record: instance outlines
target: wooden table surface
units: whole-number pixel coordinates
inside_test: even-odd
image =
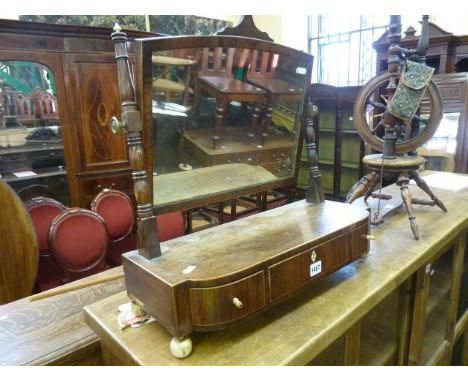
[[[415,206],[415,214],[420,226],[421,240],[415,241],[409,228],[406,212],[401,208],[381,226],[372,228],[376,240],[371,242],[371,250],[369,256],[350,265],[324,279],[320,284],[310,288],[295,298],[237,327],[218,333],[198,333],[192,337],[195,345],[193,354],[185,360],[178,360],[170,355],[168,348],[169,335],[155,323],[138,329],[149,337],[141,339],[141,349],[147,348],[149,355],[140,358],[143,363],[188,365],[195,364],[299,364],[305,363],[330,344],[408,277],[440,250],[457,235],[468,227],[468,190],[455,193],[446,191],[434,190],[450,210],[446,215],[435,207]],[[88,312],[106,326],[104,334],[111,333],[119,336],[125,334],[121,341],[130,344],[133,337],[130,332],[121,332],[116,327],[116,310],[119,303],[126,300],[123,279],[32,302],[27,298],[0,306],[0,365],[80,364],[100,364],[98,337],[86,324],[83,318],[83,306],[99,302],[88,307]],[[415,196],[423,196],[414,186],[410,187]],[[119,267],[105,272],[112,273],[122,271]],[[389,190],[398,191],[394,185]]]
[[[231,163],[220,165],[196,169],[189,171],[182,171],[163,175],[153,176],[154,194],[154,199],[155,207],[194,199],[201,196],[205,196],[227,192],[234,189],[240,189],[270,182],[279,179],[263,167],[240,163]]]
[[[99,345],[96,335],[86,324],[83,318],[83,307],[104,298],[125,290],[124,278],[36,301],[30,301],[29,297],[4,305],[0,305],[0,365],[33,365],[56,364],[101,364]],[[121,266],[73,283],[77,284],[108,274],[112,274],[123,271]]]
[[[403,208],[398,209],[382,225],[372,228],[372,233],[375,237],[368,256],[355,262],[326,278],[316,285],[303,291],[294,298],[240,325],[220,332],[206,333],[195,333],[192,337],[194,352],[186,359],[176,359],[170,354],[169,347],[170,335],[156,322],[135,329],[131,328],[121,331],[117,324],[117,307],[128,300],[125,293],[120,293],[86,307],[86,320],[98,334],[106,348],[112,350],[119,360],[129,364],[152,365],[300,365],[308,362],[349,329],[368,312],[422,266],[450,245],[452,240],[468,229],[468,189],[457,192],[432,189],[448,207],[448,214],[435,207],[414,205],[415,215],[420,228],[420,241],[414,240],[410,229],[406,212]],[[395,196],[392,202],[396,204],[400,193],[398,187],[393,185],[384,190]],[[409,185],[413,197],[424,197],[424,193],[416,187]]]

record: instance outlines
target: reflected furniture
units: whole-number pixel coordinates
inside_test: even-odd
[[[249,103],[253,104],[253,110],[251,115],[250,128],[248,133],[251,138],[257,133],[257,127],[261,110],[263,105],[266,93],[262,89],[235,78],[233,72],[234,66],[238,67],[242,67],[249,52],[245,49],[238,52],[239,58],[239,62],[234,62],[237,49],[233,47],[224,48],[220,47],[209,48],[207,47],[202,49],[200,68],[197,79],[199,91],[204,91],[216,98],[216,111],[212,137],[212,147],[214,151],[219,147],[220,136],[223,128],[225,115],[232,101],[243,103]],[[200,94],[198,94],[197,106],[200,102]],[[199,105],[196,110],[200,110]]]
[[[271,122],[273,108],[279,104],[288,103],[297,103],[301,101],[303,89],[296,84],[292,83],[280,78],[277,74],[279,64],[279,55],[256,50],[252,50],[250,58],[248,68],[245,78],[246,81],[266,91],[267,94],[264,107],[264,115],[261,128],[261,145],[263,146],[267,137]]]
[[[143,118],[143,139],[145,167],[148,176],[152,178],[151,185],[155,215],[168,212],[199,208],[206,205],[228,200],[244,195],[294,185],[303,133],[304,109],[304,102],[308,87],[306,78],[312,64],[310,57],[302,52],[295,51],[264,41],[245,38],[241,46],[233,44],[234,38],[221,36],[198,36],[192,37],[146,39],[138,40],[137,66],[135,70],[137,87]],[[173,130],[173,121],[161,114],[151,115],[155,95],[152,86],[154,66],[153,57],[163,55],[180,57],[183,51],[198,51],[201,58],[206,51],[206,61],[211,62],[210,52],[219,51],[228,56],[233,47],[241,56],[245,52],[271,50],[272,55],[276,54],[286,62],[292,62],[287,73],[303,90],[301,102],[296,102],[295,119],[292,131],[286,130],[272,124],[268,139],[262,147],[245,133],[251,126],[248,122],[250,114],[239,105],[231,104],[231,110],[226,120],[234,119],[236,126],[225,126],[223,130],[223,143],[214,149],[212,143],[213,128],[210,117],[216,110],[212,95],[207,97],[205,92],[198,92],[202,98],[199,117],[194,113],[194,119],[184,134],[185,156],[193,169],[181,174],[178,159],[173,157],[179,146],[178,139],[174,139],[169,143],[164,140]],[[198,73],[198,85],[202,82],[199,77],[203,72]],[[262,97],[267,94],[261,89]],[[297,67],[307,69],[297,71]],[[210,74],[218,71],[210,69]]]

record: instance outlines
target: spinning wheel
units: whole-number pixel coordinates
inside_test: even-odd
[[[367,143],[375,150],[381,152],[383,151],[383,114],[387,107],[387,100],[382,92],[389,83],[391,74],[387,71],[385,71],[372,78],[361,90],[358,95],[354,110],[354,118],[355,126],[363,140]],[[427,88],[425,97],[423,98],[421,112],[415,115],[411,121],[402,121],[401,128],[398,139],[395,145],[395,154],[404,154],[416,149],[432,137],[436,130],[442,117],[442,108],[441,97],[438,89],[431,79]],[[424,115],[428,113],[428,118]]]
[[[388,38],[390,43],[388,64],[389,70],[374,77],[363,87],[358,95],[354,110],[355,125],[362,139],[374,149],[383,153],[364,156],[363,163],[372,171],[354,185],[347,195],[346,202],[351,203],[356,199],[364,195],[365,202],[370,196],[379,198],[379,203],[371,223],[377,224],[383,221],[380,215],[380,199],[388,199],[389,195],[375,195],[371,193],[380,182],[380,190],[384,174],[391,175],[401,191],[402,199],[407,211],[414,238],[419,240],[419,231],[412,208],[413,204],[437,206],[446,212],[446,207],[434,194],[419,174],[418,167],[426,162],[423,157],[415,155],[415,150],[433,136],[442,118],[442,105],[440,93],[431,79],[433,69],[425,65],[425,55],[428,45],[428,16],[424,16],[421,37],[415,50],[404,49],[399,46],[401,31],[400,16],[391,16]],[[414,180],[418,186],[430,196],[430,200],[418,199],[411,196],[408,186],[410,179]]]

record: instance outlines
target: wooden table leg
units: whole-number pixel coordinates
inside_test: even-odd
[[[212,141],[212,145],[213,149],[216,149],[218,145],[220,137],[220,134],[222,126],[224,120],[224,116],[228,105],[228,103],[223,100],[218,100],[217,103],[215,117],[215,121],[213,130]]]

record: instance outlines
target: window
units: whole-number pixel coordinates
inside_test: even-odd
[[[377,39],[386,31],[389,20],[389,15],[369,16],[356,16],[352,17],[343,15],[325,16],[318,16],[309,16],[309,34],[308,47],[309,51],[315,58],[315,62],[312,81],[337,86],[346,86],[361,85],[367,82],[375,73],[376,63],[375,64],[376,55],[371,43]]]

